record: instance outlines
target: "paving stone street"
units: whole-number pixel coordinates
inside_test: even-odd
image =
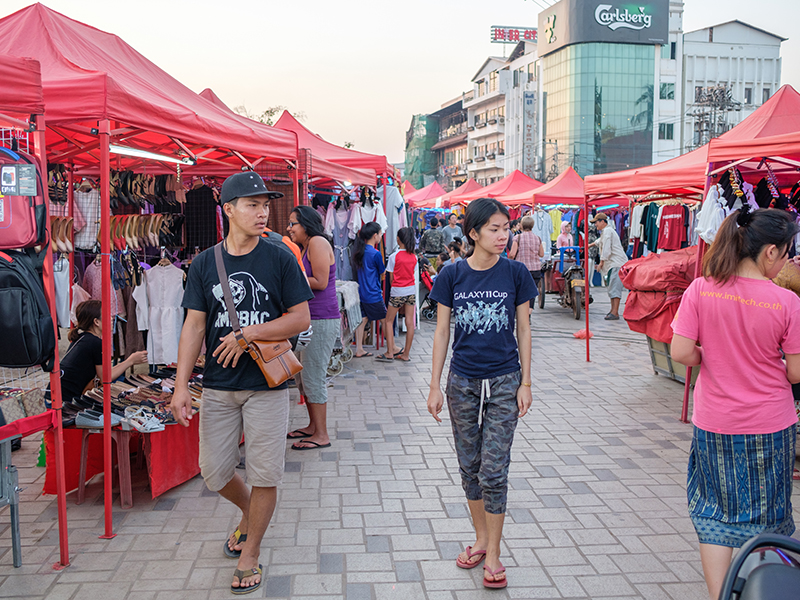
[[[694,530],[686,512],[685,481],[691,426],[679,422],[683,385],[653,373],[644,335],[631,332],[624,321],[603,321],[609,305],[605,290],[593,290],[591,363],[585,363],[585,342],[571,335],[585,326],[547,295],[547,307],[533,313],[534,405],[518,426],[513,447],[509,496],[501,559],[507,568],[507,590],[484,590],[481,569],[457,569],[454,559],[474,538],[458,473],[447,410],[440,426],[427,413],[426,404],[434,323],[424,321],[415,336],[411,363],[383,364],[368,358],[353,359],[333,381],[328,416],[333,447],[320,451],[287,451],[286,472],[277,510],[262,545],[265,584],[249,597],[320,600],[470,600],[510,598],[707,600]],[[76,506],[74,493],[67,496],[71,566],[61,572],[51,569],[59,557],[55,497],[41,495],[45,469],[35,467],[40,439],[32,436],[12,458],[20,470],[23,567],[12,567],[8,508],[0,510],[0,597],[57,600],[201,600],[227,598],[235,563],[222,555],[222,544],[238,522],[235,507],[208,491],[200,476],[152,500],[145,472],[134,469],[134,508],[122,511],[115,490],[114,539],[103,541],[102,475],[91,481],[84,505]],[[291,428],[306,425],[305,411],[293,389]]]

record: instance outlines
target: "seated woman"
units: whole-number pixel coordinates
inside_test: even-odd
[[[66,353],[60,361],[62,400],[66,402],[76,397],[80,397],[83,392],[96,377],[102,377],[102,339],[101,302],[97,300],[89,300],[79,304],[76,308],[76,326],[70,330],[68,338],[71,343]],[[111,367],[111,379],[115,380],[124,374],[127,369],[137,364],[147,363],[147,351],[140,351],[132,354],[125,360]]]

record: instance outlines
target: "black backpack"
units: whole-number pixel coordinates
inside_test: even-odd
[[[33,260],[28,254],[9,250],[0,253],[0,341],[0,366],[11,368],[25,368],[40,365],[44,371],[51,371],[54,365],[56,341],[53,323],[48,305],[44,294],[42,280],[36,271]]]

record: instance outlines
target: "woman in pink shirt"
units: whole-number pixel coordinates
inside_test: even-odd
[[[685,293],[673,325],[672,358],[688,366],[701,366],[694,394],[693,437],[690,451],[687,484],[688,509],[699,538],[701,560],[710,598],[717,599],[734,549],[762,531],[790,535],[794,532],[791,497],[797,422],[790,384],[800,382],[800,298],[771,282],[786,262],[791,242],[798,229],[788,212],[764,208],[751,213],[747,206],[726,218],[703,262],[703,277],[694,280]]]

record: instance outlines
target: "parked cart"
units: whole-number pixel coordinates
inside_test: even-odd
[[[337,281],[336,286],[337,296],[341,318],[341,334],[334,347],[327,370],[328,376],[335,376],[341,373],[345,364],[353,358],[352,344],[354,331],[362,319],[358,288],[358,283],[351,281]]]

